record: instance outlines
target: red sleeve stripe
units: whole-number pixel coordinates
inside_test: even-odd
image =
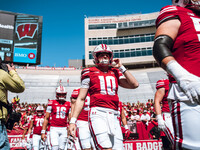
[[[168,7],[163,9],[163,10],[160,11],[159,15],[160,15],[166,12],[174,11],[179,10],[174,6],[170,7]]]
[[[84,75],[90,73],[90,71],[85,71],[87,72],[83,72],[82,75]]]
[[[165,83],[163,82],[158,82],[156,85],[156,87],[157,89],[163,87],[164,87]]]

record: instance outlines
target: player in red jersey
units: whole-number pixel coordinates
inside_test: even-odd
[[[34,150],[38,150],[42,148],[44,148],[44,146],[41,142],[41,133],[42,127],[44,120],[44,110],[43,106],[39,105],[36,109],[36,115],[34,115],[31,121],[28,133],[30,134],[32,131],[33,129],[33,148]]]
[[[162,8],[156,22],[157,31],[156,31],[154,44],[153,49],[153,54],[155,58],[162,68],[166,70],[170,75],[170,88],[168,96],[170,109],[172,117],[174,130],[174,138],[175,142],[174,147],[177,149],[200,149],[200,130],[199,126],[200,122],[200,71],[199,67],[200,65],[200,0],[172,0],[173,4],[172,6],[167,6]]]
[[[32,111],[31,107],[28,107],[26,111],[26,115],[27,115],[28,122],[30,122],[33,116],[32,115]]]
[[[71,103],[66,101],[66,99],[67,93],[64,87],[60,84],[60,85],[56,90],[56,100],[49,100],[46,112],[45,117],[44,123],[42,129],[42,140],[45,141],[46,139],[46,134],[45,136],[46,131],[50,116],[51,116],[50,126],[50,141],[52,146],[52,150],[64,150],[67,140],[67,123],[70,111]]]
[[[69,129],[70,135],[75,136],[76,127],[75,126],[76,121],[84,105],[85,98],[89,92],[90,96],[90,108],[91,106],[89,117],[90,129],[95,145],[97,149],[109,149],[107,150],[116,149],[123,149],[123,138],[118,118],[118,106],[119,100],[117,92],[118,92],[118,85],[119,85],[125,88],[133,89],[138,87],[138,83],[129,71],[124,67],[119,59],[113,59],[113,55],[112,51],[108,46],[104,44],[99,44],[94,50],[93,55],[94,59],[95,67],[87,68],[82,70],[81,77],[81,86],[78,98],[77,98],[75,106],[73,113],[73,117],[71,118],[70,123]],[[112,68],[111,66],[112,62],[114,62]]]
[[[164,146],[167,148],[171,147],[168,141],[169,140],[173,145],[174,136],[173,138],[174,132],[172,122],[172,120],[170,112],[167,98],[169,89],[169,80],[167,79],[161,79],[163,80],[158,80],[156,84],[156,88],[157,90],[155,94],[154,101],[154,106],[155,112],[157,116],[158,124],[158,128],[159,128],[163,131],[164,131],[168,138],[168,140],[166,139],[167,141],[163,143],[163,147]],[[161,108],[161,103],[162,105],[162,111]],[[168,143],[168,144],[165,145],[164,143]],[[164,138],[163,140],[165,140]]]
[[[94,146],[94,145],[89,128],[88,116],[90,107],[90,98],[89,94],[88,94],[85,101],[84,106],[79,116],[78,116],[76,124],[77,126],[78,137],[81,149],[86,150],[90,150],[92,146],[93,148]],[[75,103],[79,93],[80,89],[74,89],[71,95],[71,110],[73,113]]]

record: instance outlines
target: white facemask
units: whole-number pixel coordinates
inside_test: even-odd
[[[109,65],[109,60],[103,59],[101,60],[100,60],[99,64],[105,65]]]

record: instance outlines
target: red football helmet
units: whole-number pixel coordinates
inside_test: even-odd
[[[93,56],[94,60],[93,60],[96,65],[110,65],[112,63],[113,57],[113,53],[109,46],[108,46],[105,44],[101,44],[97,46],[96,46],[93,52]],[[110,58],[109,62],[99,62],[98,57],[101,53],[108,53],[110,57]]]
[[[182,7],[186,7],[186,6],[190,8],[194,8],[196,10],[200,10],[200,0],[172,0],[172,4],[178,6]]]
[[[78,96],[80,89],[74,89],[71,95],[71,99],[72,98],[76,99]]]
[[[43,106],[39,105],[36,109],[37,115],[40,116],[44,114],[44,110]]]
[[[67,92],[64,87],[60,84],[60,86],[56,88],[56,98],[59,100],[66,100]]]

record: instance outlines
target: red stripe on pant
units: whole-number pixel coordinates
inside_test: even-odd
[[[172,144],[174,144],[174,140],[173,142],[174,138],[169,128],[165,125],[165,126],[167,130],[164,131],[164,132],[167,136],[169,140],[171,143]],[[165,122],[165,114],[163,114],[163,119]]]
[[[182,150],[182,143],[183,139],[182,130],[181,118],[180,109],[180,103],[175,101],[172,101],[172,113],[171,111],[172,115],[172,119],[174,130],[174,143],[175,141],[174,145],[174,149],[176,149],[176,144],[180,150]],[[178,142],[177,139],[177,129],[178,127],[179,137]],[[176,119],[178,120],[178,124],[176,127]],[[176,105],[176,107],[174,103],[178,104]],[[177,116],[177,118],[176,118],[175,113]]]
[[[80,144],[80,148],[83,149],[80,138],[79,133],[79,128],[77,128],[77,130],[78,140]]]
[[[91,110],[90,108],[89,115],[89,128],[94,142],[95,148],[98,150],[102,150],[103,148],[100,144],[99,145],[93,129],[90,116]]]
[[[177,113],[178,121],[179,135],[180,139],[179,140],[179,148],[182,149],[183,136],[182,131],[181,117],[180,107],[180,103],[178,101],[177,103]]]

